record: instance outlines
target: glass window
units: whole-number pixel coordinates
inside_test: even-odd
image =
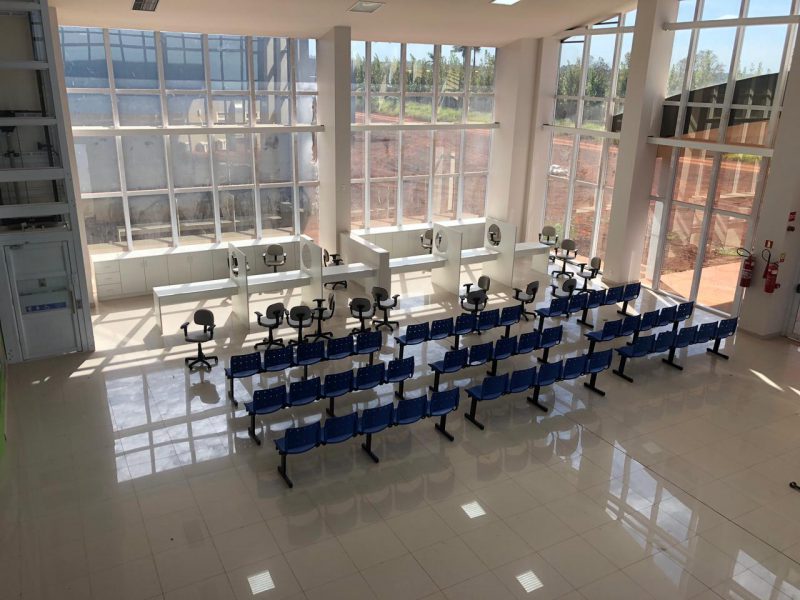
[[[262,124],[266,124],[291,125],[290,109],[291,99],[289,95],[276,95],[272,94],[266,95],[261,94],[256,97],[257,123]]]
[[[262,235],[266,237],[271,236],[282,236],[294,234],[294,212],[293,191],[291,187],[273,187],[269,188],[263,188],[259,190],[262,225]]]
[[[306,92],[317,92],[316,39],[295,39],[296,57],[296,87],[297,91]]]
[[[371,42],[371,62],[370,66],[371,80],[370,90],[374,92],[383,93],[400,91],[400,59],[401,44],[395,43]]]
[[[430,44],[406,44],[406,93],[433,93],[433,72],[434,46]]]
[[[616,96],[622,98],[626,97],[632,47],[633,33],[627,33],[622,35],[620,53],[620,60],[618,70],[618,76]]]
[[[444,94],[464,91],[465,56],[468,49],[462,46],[458,46],[442,45],[439,62],[439,71],[438,82],[440,93]]]
[[[433,221],[442,221],[453,220],[457,218],[458,195],[459,178],[457,176],[437,177],[433,179],[432,199]]]
[[[397,183],[393,181],[391,182],[371,182],[370,187],[370,226],[374,227],[393,226],[397,224]]]
[[[192,192],[176,194],[176,211],[177,215],[179,240],[181,244],[206,244],[216,242],[213,196],[211,192]]]
[[[420,175],[429,175],[431,172],[431,155],[432,131],[404,131],[402,134],[402,167],[403,175],[407,176]]]
[[[103,35],[102,30],[97,28],[86,28],[66,27],[60,29],[60,37],[64,66],[65,83],[67,87],[76,88],[109,88],[109,82]]]
[[[465,175],[463,178],[463,184],[464,188],[463,193],[464,197],[463,201],[462,218],[481,218],[485,216],[488,177],[485,175]]]
[[[697,303],[731,314],[733,307],[733,303],[738,285],[741,260],[737,253],[737,248],[745,245],[748,228],[748,220],[732,216],[713,213],[711,219],[701,270],[697,299]]]
[[[721,158],[717,183],[714,199],[714,208],[748,215],[752,213],[754,205],[757,185],[761,169],[761,158],[753,155],[739,154],[723,154]]]
[[[695,266],[700,238],[702,234],[703,210],[679,205],[673,204],[668,221],[666,238],[663,254],[660,277],[660,287],[665,291],[686,298],[690,295],[693,275]]]
[[[102,198],[81,199],[78,204],[84,224],[86,242],[91,254],[122,252],[127,250],[127,243],[123,202],[122,197],[106,197]]]
[[[296,124],[317,124],[317,95],[298,95],[296,98],[297,105],[296,116]]]
[[[776,16],[782,16],[792,14],[791,6],[792,4],[791,0],[750,0],[748,8],[747,17]]]
[[[470,84],[470,91],[484,93],[494,91],[495,61],[495,48],[473,48]]]
[[[585,100],[583,104],[582,127],[587,129],[606,130],[606,111],[608,103],[603,101],[591,100]]]
[[[439,98],[439,103],[437,107],[437,121],[444,123],[458,123],[462,121],[463,117],[463,112],[464,100],[463,96],[441,95]]]
[[[583,48],[584,42],[582,37],[577,38],[569,38],[561,43],[560,48],[560,57],[558,75],[557,95],[577,96],[579,92],[582,70],[582,64]]]
[[[403,224],[407,224],[424,223],[428,221],[428,189],[429,183],[427,179],[422,180],[403,180]]]
[[[703,5],[702,18],[704,20],[733,19],[738,18],[740,13],[741,0],[705,0]]]
[[[162,124],[161,107],[161,101],[159,96],[153,95],[128,95],[118,94],[117,102],[120,126],[143,126],[160,127]]]
[[[142,249],[168,247],[172,245],[172,235],[171,218],[168,195],[164,194],[128,197],[131,227],[131,236],[134,249]]]
[[[201,34],[181,33],[161,33],[162,53],[163,51],[165,85],[167,89],[205,89],[205,75],[202,42]]]
[[[351,183],[351,226],[355,229],[360,229],[364,227],[365,201],[364,183]]]
[[[694,63],[692,68],[690,101],[711,101],[707,99],[709,91],[717,91],[707,89],[726,84],[730,70],[731,52],[736,32],[736,28],[710,28],[701,30],[698,34],[697,48],[694,57]]]
[[[312,132],[306,133],[295,133],[296,152],[298,164],[298,180],[302,182],[309,181],[315,181],[319,179],[317,152],[317,134]]]
[[[683,30],[674,32],[673,44],[668,81],[667,97],[671,100],[678,100],[683,89],[691,32],[687,30]],[[679,3],[684,5],[684,2]]]
[[[578,154],[576,168],[576,180],[587,183],[597,185],[599,181],[602,153],[603,154],[603,139],[589,136],[581,136],[578,150]]]
[[[226,95],[224,96],[212,96],[211,102],[213,122],[217,125],[245,125],[249,124],[250,118],[250,100],[248,96],[236,96]]]
[[[563,238],[567,210],[569,199],[569,182],[565,179],[554,177],[549,177],[548,182],[545,208],[544,225],[549,225],[555,227],[558,237]]]
[[[208,35],[208,44],[209,64],[211,88],[215,90],[248,90],[248,80],[246,54],[246,38],[241,36]]]
[[[122,137],[122,144],[127,190],[144,190],[167,189],[167,184],[164,145],[162,135],[131,135]]]
[[[317,186],[300,186],[299,191],[300,233],[307,235],[317,242],[319,242],[319,190]]]
[[[569,232],[569,238],[576,242],[578,256],[588,258],[591,253],[593,235],[596,218],[596,201],[598,189],[596,185],[576,183],[574,187]]]
[[[113,118],[111,102],[111,96],[106,94],[92,94],[68,93],[68,102],[72,127],[87,126],[105,126],[109,127],[113,126]]]
[[[489,170],[490,151],[492,136],[492,130],[476,129],[464,130],[464,159],[463,170],[465,173],[476,172],[485,172]]]
[[[205,126],[208,124],[206,112],[206,99],[205,95],[169,94],[167,98],[168,121],[171,126]]]
[[[216,185],[232,185],[253,183],[252,178],[252,149],[251,134],[216,134],[212,135],[213,150],[212,155]]]
[[[391,177],[397,175],[398,165],[398,137],[397,132],[373,131],[369,133],[370,137],[370,148],[369,152],[370,168],[370,177]]]
[[[193,187],[206,187],[211,185],[211,171],[208,136],[204,134],[196,135],[170,135],[170,143],[173,178],[173,183],[176,188]]]
[[[459,130],[439,130],[434,132],[434,172],[437,174],[449,174],[458,173],[460,166],[461,142],[462,132]]]
[[[610,97],[611,93],[612,70],[617,35],[595,35],[590,37],[589,54],[589,62],[587,71],[585,92],[587,96],[603,98]]]
[[[351,41],[351,90],[364,92],[365,87],[366,59],[366,42],[360,41]]]
[[[383,96],[372,94],[370,101],[370,121],[373,123],[398,123],[400,110],[400,97],[396,95],[394,96]]]
[[[219,193],[220,215],[222,238],[225,241],[255,238],[255,213],[254,196],[252,190],[221,190]]]
[[[289,47],[287,38],[267,37],[253,37],[253,46],[254,69],[256,89],[270,91],[288,91],[290,87]]]
[[[713,163],[713,154],[704,150],[698,150],[689,148],[679,149],[677,170],[673,192],[673,199],[680,201],[698,205],[705,205],[708,195],[710,179]]]
[[[365,175],[365,158],[364,154],[365,142],[365,132],[351,132],[351,179],[364,179]]]
[[[406,95],[404,98],[404,123],[430,123],[432,119],[432,96],[410,96]]]
[[[80,184],[80,191],[84,193],[111,192],[120,191],[120,184],[116,143],[114,137],[74,137],[78,176]]]
[[[292,156],[292,134],[286,133],[284,134],[257,134],[256,163],[257,178],[259,183],[291,182],[293,177]]]
[[[493,122],[494,97],[489,95],[470,95],[467,116],[467,121],[471,123],[489,123]]]
[[[137,89],[158,89],[159,85],[155,40],[155,32],[135,30],[117,30],[111,29],[109,33],[110,47],[115,84],[116,88]]]
[[[787,25],[768,25],[766,26],[750,26],[745,28],[740,53],[736,77],[733,104],[742,104],[774,105],[778,75],[781,69],[782,51],[776,51],[775,45],[786,39]]]
[[[555,125],[565,127],[577,127],[577,114],[578,100],[574,99],[563,99],[559,98],[556,100],[555,111]]]

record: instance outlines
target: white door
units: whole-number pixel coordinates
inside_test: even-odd
[[[62,354],[79,350],[79,333],[68,246],[66,242],[45,242],[41,243],[29,243],[5,247],[5,259],[12,295],[23,360]]]

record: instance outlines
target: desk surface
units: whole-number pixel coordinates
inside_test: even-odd
[[[324,283],[332,282],[344,279],[351,279],[374,276],[377,272],[376,268],[361,262],[338,265],[333,265],[323,268],[322,274],[322,279]]]
[[[491,260],[496,260],[499,255],[498,251],[489,249],[484,247],[477,248],[463,249],[461,255],[461,260],[462,264],[482,263]]]
[[[545,254],[549,253],[552,247],[539,242],[521,242],[516,244],[515,250],[515,254],[536,254],[541,253]]]
[[[222,279],[154,287],[153,290],[154,297],[161,299],[176,296],[182,296],[196,294],[204,295],[219,292],[220,296],[229,295],[236,291],[237,287],[234,281],[226,278]],[[212,294],[206,297],[214,297]]]
[[[390,271],[393,273],[409,272],[421,270],[427,270],[439,267],[443,267],[447,262],[445,258],[431,254],[424,254],[405,257],[393,258],[389,260]]]
[[[310,283],[312,277],[300,270],[289,270],[280,272],[254,275],[248,276],[248,289],[249,293],[263,293],[282,290],[288,288],[305,286]]]

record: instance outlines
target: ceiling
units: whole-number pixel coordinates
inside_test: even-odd
[[[317,38],[336,25],[350,25],[353,39],[500,46],[520,38],[547,37],[568,28],[601,19],[633,3],[625,0],[522,0],[514,6],[491,5],[488,0],[389,0],[374,14],[362,14],[347,12],[356,0],[161,0],[156,13],[131,11],[132,0],[51,0],[49,5],[57,7],[60,25],[130,28],[188,32],[271,35]]]

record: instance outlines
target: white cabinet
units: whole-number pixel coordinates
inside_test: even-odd
[[[129,259],[122,259],[118,261],[120,274],[122,285],[122,295],[136,295],[148,293],[148,290],[145,281],[145,272],[144,259],[135,258]]]
[[[211,252],[197,252],[188,254],[191,280],[193,282],[206,281],[214,279],[213,271],[212,258]]]
[[[190,254],[185,253],[179,254],[172,254],[167,257],[168,275],[168,280],[169,284],[173,284],[188,283],[192,281],[190,261]]]
[[[227,263],[227,249],[216,249],[211,251],[210,251],[212,263],[212,269],[213,279],[218,279],[227,278],[229,275],[229,271]]]
[[[167,256],[155,256],[143,258],[146,287],[147,292],[151,291],[153,287],[161,286],[170,284],[168,269]]]

